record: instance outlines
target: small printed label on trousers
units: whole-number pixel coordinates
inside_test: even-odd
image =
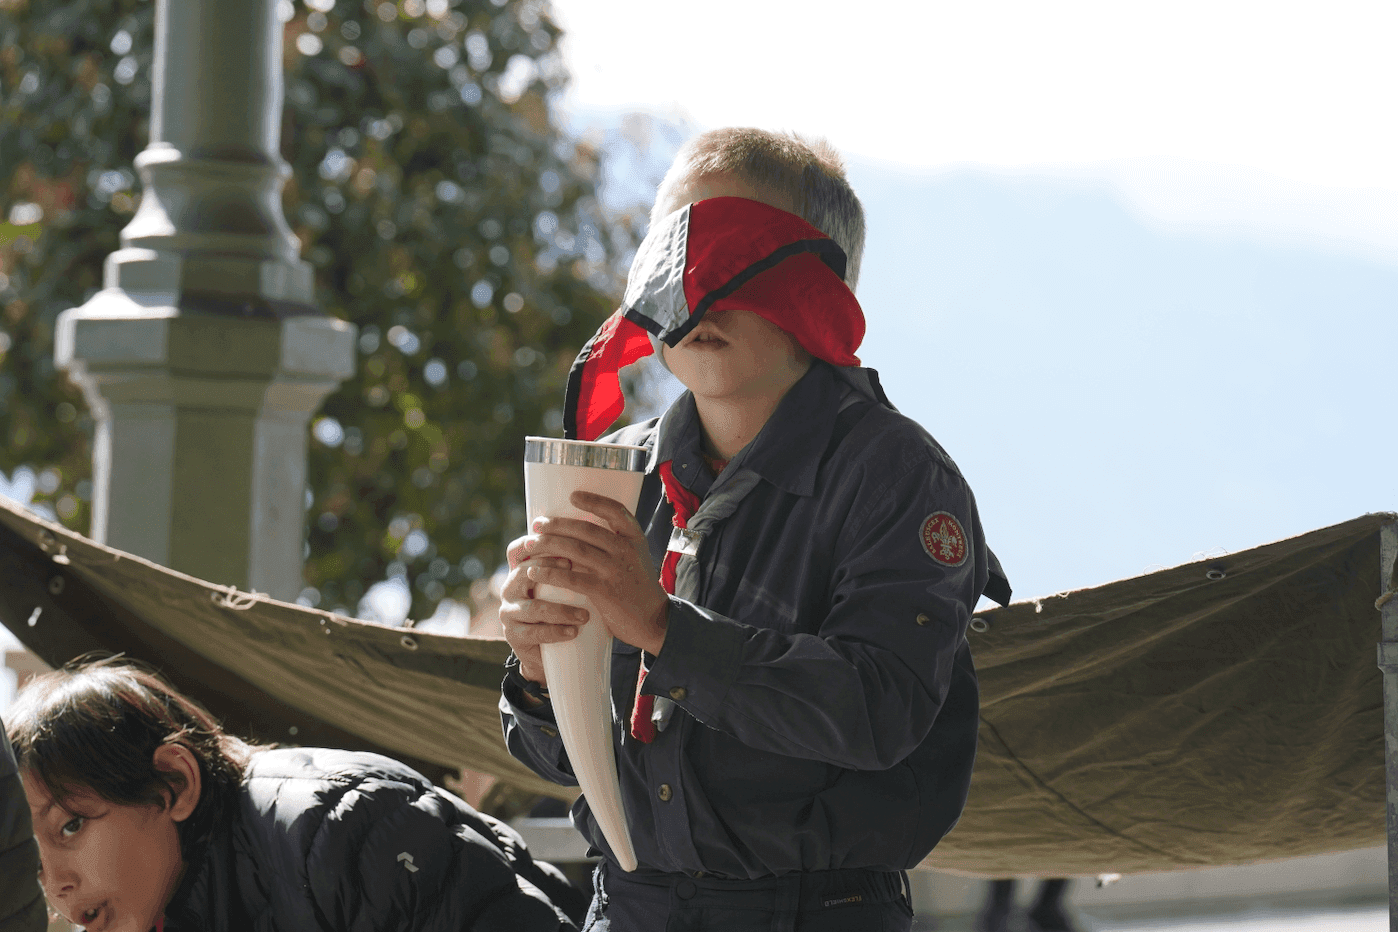
[[[823,907],[830,907],[862,902],[862,895],[856,894],[840,898],[827,899],[822,901]]]

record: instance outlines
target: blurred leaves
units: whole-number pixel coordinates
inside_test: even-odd
[[[635,217],[609,219],[597,202],[598,153],[557,130],[548,103],[567,81],[557,49],[559,31],[539,0],[281,0],[287,85],[281,147],[294,172],[284,194],[285,213],[316,273],[320,307],[360,326],[358,374],[328,399],[311,432],[307,600],[353,612],[367,585],[388,575],[404,575],[413,590],[412,617],[423,618],[446,595],[466,602],[472,582],[488,576],[503,558],[503,544],[524,529],[521,456],[525,434],[560,432],[562,390],[571,359],[615,303],[621,262],[634,247]],[[36,483],[35,499],[81,531],[88,526],[91,421],[81,397],[52,365],[53,319],[100,288],[101,265],[141,197],[131,161],[147,140],[153,4],[150,0],[0,0],[0,184],[8,223],[0,240],[0,472],[26,465],[58,482]]]

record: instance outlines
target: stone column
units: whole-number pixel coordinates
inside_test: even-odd
[[[149,145],[134,161],[144,186],[140,207],[121,235],[121,247],[106,259],[103,291],[58,318],[55,359],[81,385],[96,420],[92,538],[193,575],[290,600],[301,590],[307,423],[326,395],[354,371],[354,328],[313,307],[313,276],[281,211],[280,193],[291,170],[278,154],[282,103],[282,31],[274,0],[156,0],[152,114]]]

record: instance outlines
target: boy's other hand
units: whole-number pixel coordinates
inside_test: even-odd
[[[577,634],[577,626],[588,621],[586,609],[535,599],[535,584],[525,573],[530,566],[548,566],[563,570],[571,569],[568,559],[535,555],[526,550],[526,544],[534,538],[527,536],[514,540],[507,549],[507,558],[511,568],[502,591],[499,614],[505,637],[520,662],[520,672],[525,678],[548,687],[540,652],[540,644],[571,640]]]
[[[563,518],[537,518],[532,527],[533,534],[521,539],[529,562],[521,564],[528,581],[534,584],[547,583],[584,594],[600,612],[612,636],[657,656],[665,639],[669,600],[658,579],[645,536],[635,518],[620,503],[601,495],[580,491],[572,493],[571,504],[600,518],[605,527],[586,520]]]

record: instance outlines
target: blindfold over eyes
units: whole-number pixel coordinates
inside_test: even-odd
[[[708,314],[731,309],[751,310],[793,336],[813,356],[840,366],[859,365],[855,352],[866,330],[862,309],[843,279],[847,259],[840,246],[802,218],[761,202],[737,197],[722,197],[696,202],[670,214],[643,240],[632,266],[622,306],[606,320],[574,361],[565,393],[564,428],[568,439],[592,440],[603,434],[625,408],[618,371],[653,352],[650,333],[673,348]]]

